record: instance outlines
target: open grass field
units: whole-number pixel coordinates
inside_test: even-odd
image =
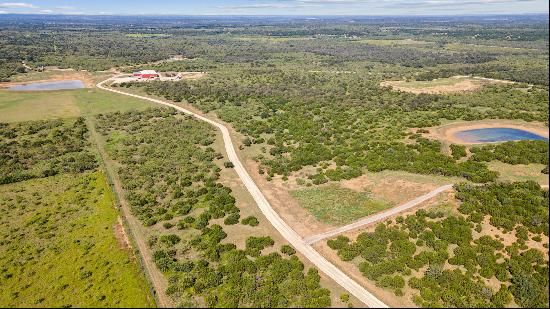
[[[121,96],[96,89],[79,89],[77,90],[49,91],[26,92],[0,91],[0,122],[17,122],[61,118],[67,118],[113,112],[118,111],[122,112],[132,110],[142,110],[152,105],[144,101],[124,96]]]
[[[137,263],[122,241],[116,239],[114,230],[118,214],[114,206],[114,196],[102,172],[89,172],[75,176],[69,174],[33,180],[0,186],[0,221],[2,228],[0,234],[0,307],[153,307],[154,303],[144,276],[140,271]]]
[[[525,48],[517,48],[501,46],[488,45],[470,44],[452,43],[450,44],[446,44],[445,47],[446,50],[455,51],[466,51],[489,52],[496,52],[510,54],[520,54],[533,51],[533,49]]]
[[[355,42],[369,44],[381,46],[403,46],[423,48],[432,47],[436,44],[433,42],[423,41],[419,40],[407,39],[360,39]]]
[[[34,93],[28,92],[16,92],[0,91],[0,122],[17,122],[46,119],[63,118],[77,117],[80,113],[79,109],[75,101],[74,94],[72,91],[38,92]]]
[[[83,115],[94,115],[102,113],[120,112],[124,112],[132,110],[142,110],[153,106],[152,104],[145,101],[133,98],[127,96],[123,96],[96,89],[84,90],[75,91],[74,96],[78,107]]]
[[[11,79],[12,82],[25,82],[41,80],[49,80],[55,78],[55,76],[59,74],[59,72],[53,71],[43,71],[41,72],[31,72],[23,74],[18,74],[13,76]]]
[[[127,37],[138,38],[147,38],[164,37],[170,37],[170,35],[169,34],[155,33],[132,33],[126,35]]]
[[[292,196],[298,200],[301,206],[307,209],[319,220],[330,224],[339,225],[345,224],[361,218],[381,211],[392,206],[388,203],[372,199],[369,195],[363,192],[358,192],[332,184],[331,185],[304,189],[291,192]]]
[[[497,161],[487,162],[489,169],[499,172],[499,180],[512,182],[517,181],[534,181],[542,185],[549,185],[548,175],[541,173],[545,166],[544,164],[530,164],[526,165],[522,164],[514,165],[504,163]]]

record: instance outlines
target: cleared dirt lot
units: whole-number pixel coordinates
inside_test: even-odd
[[[121,76],[113,78],[113,84],[116,84],[132,82],[147,82],[152,80],[169,81],[176,81],[186,79],[198,79],[203,77],[207,74],[204,72],[171,72],[167,73],[160,73],[160,77],[156,79],[144,79],[135,77],[129,74],[124,76]]]
[[[490,84],[494,84],[498,83],[509,84],[514,82],[486,78],[463,76],[452,76],[454,77],[447,78],[435,79],[431,81],[384,81],[379,85],[383,87],[390,87],[394,90],[407,92],[417,94],[440,94],[460,92],[469,92],[478,90],[484,86]]]

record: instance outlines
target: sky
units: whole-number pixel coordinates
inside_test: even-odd
[[[534,13],[548,13],[549,0],[198,0],[92,0],[47,0],[18,2],[0,0],[0,14],[16,13],[21,14],[76,14],[99,15],[449,15],[472,14],[511,14]]]

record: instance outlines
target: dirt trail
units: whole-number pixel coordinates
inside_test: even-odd
[[[313,244],[319,241],[339,235],[374,223],[382,221],[414,207],[434,197],[443,192],[453,188],[453,184],[449,184],[440,187],[428,193],[418,197],[404,204],[376,214],[352,223],[321,234],[314,235],[305,239],[305,242],[309,244]]]
[[[222,134],[226,152],[230,161],[235,165],[234,169],[264,215],[277,230],[292,246],[312,263],[320,270],[350,293],[369,307],[382,308],[387,308],[388,306],[347,275],[324,257],[311,246],[304,241],[278,214],[272,207],[254,181],[248,173],[236,153],[228,128],[222,124],[169,102],[124,92],[104,86],[111,78],[97,84],[98,88],[111,92],[146,100],[154,103],[174,108],[179,111],[211,124],[220,130]]]
[[[141,257],[142,264],[151,283],[155,291],[158,306],[165,308],[173,308],[175,305],[165,292],[169,284],[162,273],[157,268],[153,261],[151,253],[146,243],[146,238],[144,229],[141,223],[131,212],[130,207],[125,197],[124,192],[120,180],[109,159],[107,154],[101,145],[102,140],[95,128],[94,122],[87,118],[87,124],[90,134],[96,145],[103,162],[105,168],[110,180],[112,181],[115,193],[118,197],[121,207],[123,215],[129,227],[129,233],[133,239]]]

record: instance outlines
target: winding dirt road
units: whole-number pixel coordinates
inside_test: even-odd
[[[359,284],[348,276],[325,258],[307,243],[288,225],[282,219],[271,206],[265,197],[246,170],[238,157],[228,130],[224,125],[207,118],[171,103],[143,96],[132,94],[117,90],[104,86],[104,84],[112,79],[110,78],[97,84],[97,88],[107,91],[136,98],[171,107],[179,111],[206,122],[218,128],[222,133],[224,144],[229,160],[234,163],[234,168],[238,175],[264,215],[285,239],[298,251],[303,255],[321,271],[340,285],[350,293],[369,307],[382,308],[387,308],[388,306],[369,292]]]

